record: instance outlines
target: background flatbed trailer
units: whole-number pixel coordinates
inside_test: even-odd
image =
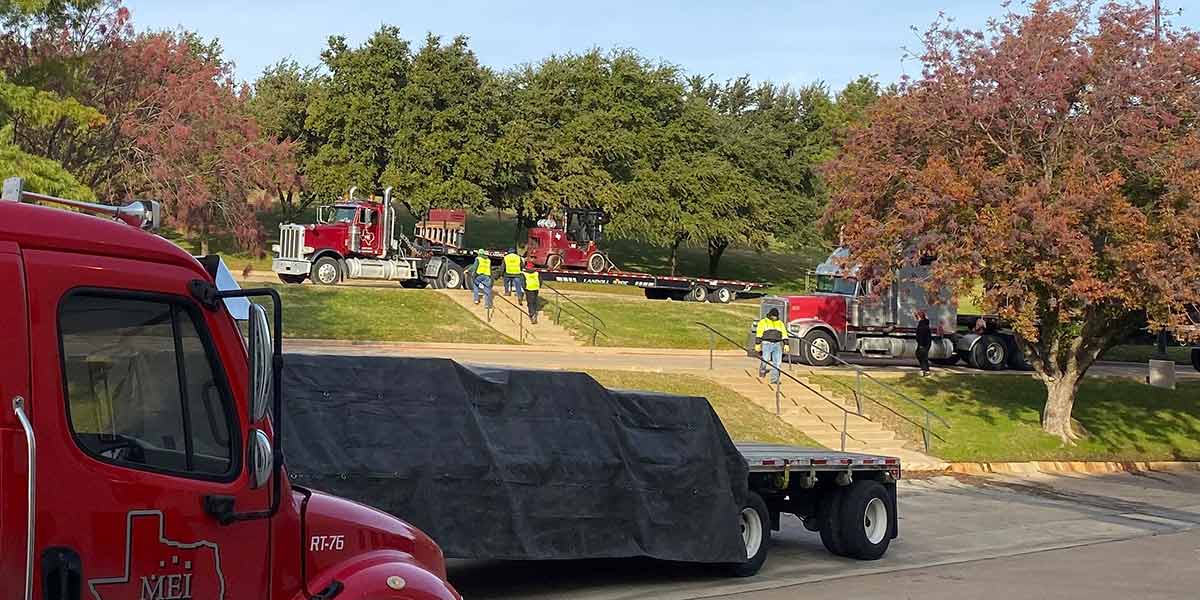
[[[679,276],[663,276],[637,272],[611,271],[595,273],[586,271],[561,269],[539,269],[543,280],[573,283],[627,285],[643,288],[646,298],[651,299],[669,299],[685,301],[728,303],[739,297],[757,297],[767,286],[761,283],[726,279]]]

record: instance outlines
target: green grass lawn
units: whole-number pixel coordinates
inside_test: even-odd
[[[1130,345],[1119,345],[1106,352],[1100,359],[1105,360],[1125,362],[1147,363],[1155,353],[1156,348],[1151,345]],[[1178,364],[1191,366],[1190,347],[1171,345],[1166,348],[1169,358]]]
[[[707,331],[694,324],[698,321],[707,323],[740,343],[744,342],[750,321],[758,316],[757,304],[731,304],[727,305],[670,301],[652,301],[619,297],[573,297],[577,303],[598,316],[604,323],[606,337],[599,336],[597,345],[607,346],[705,349],[709,347],[709,336]],[[591,329],[585,314],[576,307],[564,303],[563,314],[560,323],[581,339],[590,339]],[[547,304],[543,309],[548,319],[553,317],[555,310],[552,294],[543,294]],[[733,349],[733,347],[717,338],[718,349]]]
[[[1106,460],[1200,460],[1200,382],[1182,383],[1177,390],[1164,390],[1126,379],[1089,378],[1080,387],[1073,415],[1089,434],[1074,446],[1065,446],[1040,430],[1040,415],[1046,394],[1043,384],[1032,378],[1007,375],[977,375],[927,378],[907,377],[894,383],[903,393],[922,403],[951,423],[950,429],[936,425],[933,429],[948,441],[933,440],[932,454],[951,461]],[[913,439],[918,439],[918,430],[867,404],[868,413]],[[887,395],[877,388],[867,387],[866,394],[886,401]],[[822,376],[815,381],[838,379],[843,384],[853,385],[854,378]],[[830,388],[849,398],[844,389],[832,384]],[[915,408],[900,411],[913,417]]]
[[[284,308],[284,333],[285,337],[385,341],[482,343],[503,344],[516,342],[492,329],[444,295],[424,290],[361,288],[352,287],[290,286],[279,285],[278,289],[282,297]]]
[[[820,445],[786,423],[739,394],[702,377],[628,371],[588,370],[589,374],[604,386],[616,389],[633,389],[703,397],[707,398],[720,418],[731,438],[737,441],[753,441],[790,444],[811,447],[820,447]]]

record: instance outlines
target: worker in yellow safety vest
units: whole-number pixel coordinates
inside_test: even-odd
[[[493,303],[493,293],[492,289],[493,283],[491,265],[491,261],[484,250],[480,249],[476,253],[476,260],[469,266],[467,271],[473,282],[472,293],[474,303],[478,306],[481,294],[485,299],[485,307],[491,310]]]
[[[772,365],[771,378],[771,384],[778,384],[780,379],[780,368],[783,354],[788,352],[788,334],[785,323],[781,321],[778,309],[772,307],[768,312],[766,317],[759,320],[757,326],[755,336],[755,351],[761,354],[762,360],[759,364],[759,378],[766,376],[768,364]]]
[[[534,263],[530,261],[525,263],[523,278],[524,293],[527,301],[527,308],[531,323],[536,324],[538,320],[538,311],[539,309],[538,300],[540,288],[540,274],[534,268]]]
[[[505,296],[509,296],[513,290],[515,290],[519,304],[523,302],[524,298],[524,289],[521,265],[522,261],[515,248],[510,248],[508,252],[503,258],[504,266],[504,292]]]

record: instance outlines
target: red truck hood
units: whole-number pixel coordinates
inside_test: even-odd
[[[331,567],[346,557],[363,554],[376,550],[395,550],[410,555],[413,562],[444,581],[446,580],[445,560],[441,550],[431,538],[415,527],[391,515],[365,505],[313,490],[305,510],[306,543],[309,573],[317,573]]]
[[[815,319],[831,325],[836,331],[844,331],[846,326],[846,296],[831,294],[815,294],[811,295],[787,296],[788,307],[787,322],[803,319]]]

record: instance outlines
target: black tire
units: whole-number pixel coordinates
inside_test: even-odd
[[[747,546],[748,559],[741,563],[734,563],[727,565],[726,569],[730,575],[737,577],[749,577],[757,574],[765,563],[769,551],[771,528],[771,518],[764,500],[756,492],[748,491],[745,503],[739,515],[739,519],[743,534],[743,541]],[[751,544],[755,544],[752,555]]]
[[[706,289],[702,286],[696,286],[687,292],[685,299],[688,301],[699,302],[703,302],[707,301],[708,293]]]
[[[459,289],[464,288],[465,276],[462,269],[452,263],[447,263],[443,268],[438,278],[440,289]]]
[[[608,266],[608,259],[601,253],[597,252],[588,257],[587,266],[587,270],[592,273],[600,273],[606,271]]]
[[[709,292],[707,296],[707,301],[711,303],[729,304],[734,300],[735,296],[734,292],[728,288],[724,287],[718,287]]]
[[[1191,363],[1193,367],[1196,371],[1200,371],[1200,348],[1193,348],[1190,353],[1191,357]]]
[[[885,486],[877,481],[867,480],[858,480],[844,490],[837,513],[839,541],[843,556],[864,560],[877,560],[885,554],[894,535],[892,513],[893,507]]]
[[[938,366],[948,367],[956,365],[960,359],[959,355],[956,353],[948,357],[940,358],[929,358],[930,362]]]
[[[283,274],[277,274],[280,281],[286,284],[292,285],[301,284],[309,277],[306,275]]]
[[[825,331],[815,329],[808,332],[801,343],[801,355],[806,363],[813,366],[829,366],[834,364],[837,346],[833,337]]]
[[[401,287],[407,289],[422,289],[429,287],[430,283],[422,279],[411,279],[409,280],[405,280],[400,283]]]
[[[1025,355],[1021,350],[1015,339],[1011,338],[1007,338],[1008,346],[1007,368],[1014,370],[1023,371],[1032,370],[1032,367],[1028,362]]]
[[[818,504],[818,512],[816,516],[818,523],[818,530],[822,543],[830,553],[839,556],[844,556],[841,535],[841,528],[840,511],[842,503],[843,488],[831,484],[822,491]]]
[[[983,335],[971,349],[971,365],[978,369],[992,371],[1005,370],[1008,359],[1008,347],[1003,340],[995,336]]]
[[[326,256],[318,259],[313,265],[310,273],[310,277],[314,283],[325,285],[334,285],[341,281],[341,267],[338,260],[330,256]]]
[[[562,268],[563,262],[563,257],[559,254],[552,254],[547,257],[546,267],[551,270],[557,270]]]

